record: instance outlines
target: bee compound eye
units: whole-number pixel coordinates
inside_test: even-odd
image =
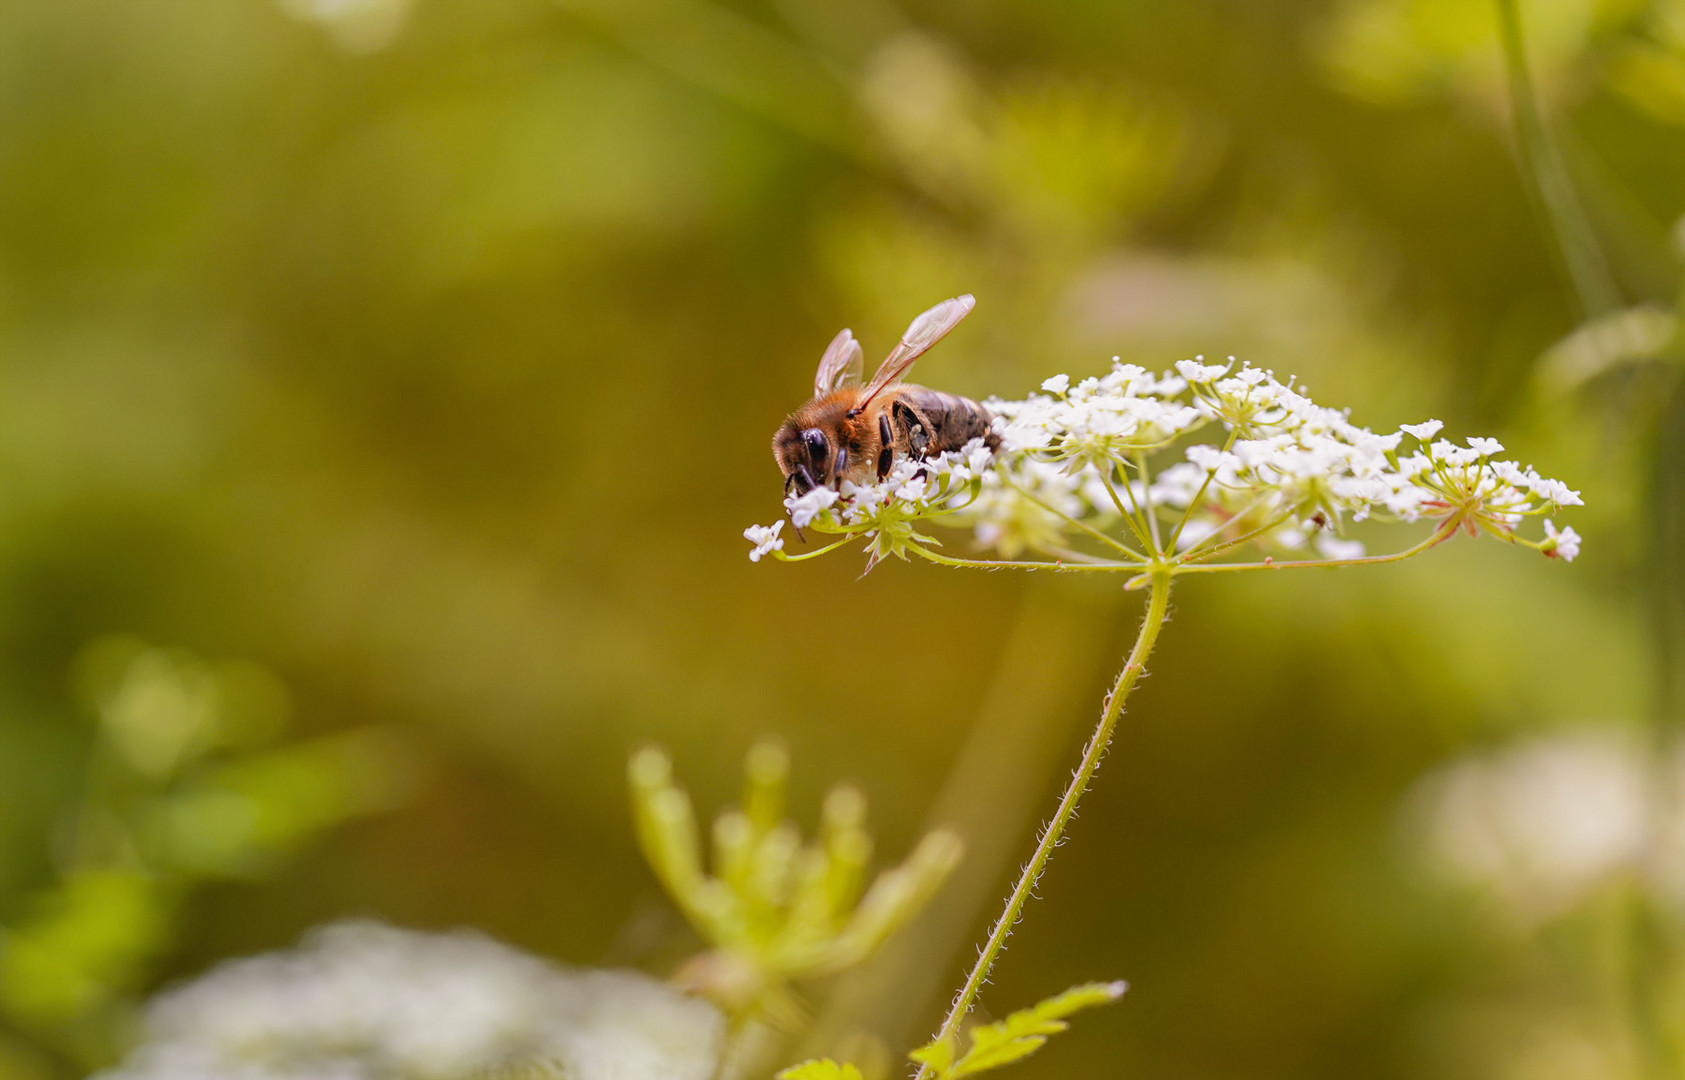
[[[827,458],[829,451],[829,443],[823,432],[815,428],[809,428],[802,431],[802,438],[811,460],[816,464],[822,464]]]

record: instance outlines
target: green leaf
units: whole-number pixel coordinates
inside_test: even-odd
[[[955,1048],[953,1039],[940,1039],[932,1042],[911,1052],[908,1056],[916,1063],[929,1066],[938,1077],[944,1077],[953,1066]]]
[[[956,1078],[995,1069],[1030,1055],[1046,1043],[1048,1037],[1043,1034],[1008,1036],[1001,1032],[988,1029],[979,1029],[973,1032],[973,1045],[949,1075]],[[1056,1022],[1061,1029],[1064,1023]]]
[[[1112,1002],[1123,994],[1127,984],[1116,982],[1082,984],[1028,1008],[1014,1012],[1002,1021],[974,1028],[971,1032],[971,1047],[957,1063],[947,1064],[918,1055],[937,1048],[935,1043],[914,1054],[915,1061],[928,1062],[941,1080],[952,1080],[1001,1067],[1031,1055],[1045,1044],[1048,1037],[1068,1028],[1065,1018],[1081,1010]],[[950,1062],[952,1053],[950,1047],[947,1055]]]
[[[839,1064],[833,1060],[827,1058],[811,1060],[785,1069],[777,1073],[777,1080],[862,1080],[862,1074],[855,1065],[847,1063]]]
[[[1108,983],[1089,983],[1076,986],[1026,1009],[1015,1012],[1003,1021],[989,1027],[1001,1027],[1012,1033],[1032,1033],[1051,1034],[1065,1029],[1064,1018],[1082,1010],[1110,1003],[1118,999],[1127,990],[1127,984],[1121,981]]]

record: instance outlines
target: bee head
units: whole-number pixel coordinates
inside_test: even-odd
[[[803,428],[793,419],[784,424],[775,436],[773,446],[774,454],[786,478],[786,487],[793,487],[798,495],[829,481],[835,463],[836,451],[832,439],[823,430],[813,427]]]

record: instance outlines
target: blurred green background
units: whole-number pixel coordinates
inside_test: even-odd
[[[1676,0],[1534,0],[1521,4],[1537,95],[1608,273],[1609,295],[1579,295],[1516,152],[1494,5],[1458,0],[1141,0],[1055,4],[784,0],[0,0],[0,925],[9,929],[0,1071],[69,1076],[113,1051],[126,999],[351,912],[424,928],[468,924],[563,961],[668,970],[697,945],[636,855],[626,808],[623,761],[642,742],[665,743],[705,812],[734,797],[742,753],[765,732],[791,748],[795,813],[811,822],[827,785],[850,778],[867,793],[880,853],[897,859],[931,822],[956,824],[972,856],[925,922],[872,969],[809,990],[820,1040],[863,1025],[897,1048],[932,1030],[1128,646],[1140,600],[1109,584],[887,565],[861,580],[853,560],[750,565],[740,530],[780,513],[770,433],[805,394],[822,347],[845,324],[880,355],[917,311],[967,291],[977,312],[920,366],[920,381],[971,395],[1021,396],[1048,375],[1228,354],[1288,373],[1378,430],[1434,415],[1583,490],[1586,554],[1570,568],[1495,544],[1454,543],[1399,568],[1188,583],[1110,760],[983,1000],[996,1015],[1086,978],[1128,978],[1133,991],[1020,1069],[1019,1076],[1616,1078],[1668,1076],[1667,1030],[1685,1030],[1676,897],[1619,874],[1544,922],[1521,920],[1435,878],[1410,826],[1412,790],[1446,761],[1566,726],[1616,729],[1663,746],[1684,719],[1685,406],[1676,395],[1685,187],[1685,5]]]

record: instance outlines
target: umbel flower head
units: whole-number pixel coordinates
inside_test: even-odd
[[[898,461],[882,482],[815,489],[784,500],[791,525],[838,538],[811,552],[784,551],[783,522],[748,529],[752,559],[801,560],[863,540],[871,565],[890,555],[964,566],[1182,572],[1386,561],[1414,554],[1459,533],[1490,535],[1568,562],[1579,554],[1580,537],[1545,517],[1540,540],[1527,537],[1526,522],[1581,503],[1578,491],[1501,456],[1504,447],[1492,438],[1437,439],[1442,424],[1434,419],[1381,434],[1352,423],[1346,412],[1315,404],[1303,387],[1251,366],[1186,360],[1159,374],[1114,359],[1110,372],[1077,380],[1057,374],[1024,400],[987,400],[1001,448],[992,454],[979,439],[956,452]],[[1349,524],[1368,520],[1435,524],[1430,536],[1407,551],[1373,556],[1343,534]],[[921,530],[932,523],[969,529],[976,545],[1000,559],[963,559],[938,553],[939,542]],[[1264,549],[1264,563],[1229,562],[1246,544]]]
[[[777,1013],[787,981],[823,975],[860,963],[923,907],[958,862],[962,846],[954,834],[939,830],[928,834],[900,866],[884,871],[866,888],[873,843],[863,827],[865,801],[854,787],[835,787],[824,800],[820,835],[805,845],[794,823],[782,819],[789,758],[778,744],[763,741],[747,754],[742,805],[722,812],[713,822],[713,873],[706,872],[695,814],[688,796],[673,782],[670,758],[657,748],[646,748],[632,757],[629,772],[639,841],[648,860],[670,895],[713,950],[690,962],[679,974],[680,984],[704,992],[732,1013],[754,1008]]]

